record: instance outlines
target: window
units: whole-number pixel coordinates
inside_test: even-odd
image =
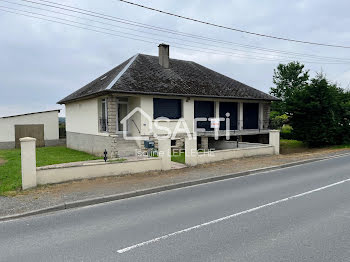
[[[180,99],[168,99],[154,98],[153,101],[154,115],[154,119],[161,117],[165,117],[171,119],[178,119],[182,117],[182,100]]]
[[[244,103],[243,106],[243,128],[246,129],[258,129],[259,115],[259,104],[257,103]]]
[[[215,116],[214,109],[214,102],[212,101],[194,101],[194,117],[197,118],[212,118]],[[210,121],[198,121],[197,124],[197,128],[200,129],[204,129],[207,131],[212,131],[213,129],[211,128]]]
[[[224,118],[226,120],[220,122],[220,130],[226,130],[226,121],[227,115],[225,114],[229,113],[229,129],[232,130],[237,130],[237,108],[237,103],[233,102],[220,102],[219,107],[219,114],[220,118]]]
[[[108,124],[107,119],[107,103],[106,99],[102,99],[101,102],[101,109],[100,126],[100,130],[103,132],[107,132],[107,128]]]
[[[171,146],[176,146],[176,140],[171,140]]]

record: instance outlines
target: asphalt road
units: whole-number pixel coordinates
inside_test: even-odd
[[[175,190],[87,207],[9,221],[0,222],[0,261],[202,261],[318,261],[350,261],[350,155],[295,167]]]

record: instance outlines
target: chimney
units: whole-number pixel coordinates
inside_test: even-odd
[[[163,43],[158,46],[159,50],[159,64],[164,68],[168,69],[169,67],[169,45]]]

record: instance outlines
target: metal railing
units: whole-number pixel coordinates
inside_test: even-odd
[[[108,119],[104,118],[99,118],[99,128],[101,132],[108,132]]]
[[[132,122],[135,126],[138,131],[139,134],[141,134],[141,132],[139,128],[133,119],[131,120]]]
[[[258,120],[258,122],[256,123],[250,123],[250,125],[245,125],[244,120],[237,120],[237,129],[231,131],[242,130],[268,130],[270,125],[270,121],[268,120]]]

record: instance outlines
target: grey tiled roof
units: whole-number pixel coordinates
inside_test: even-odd
[[[141,94],[173,95],[180,96],[216,97],[225,98],[235,98],[261,100],[278,100],[269,95],[240,82],[209,69],[194,62],[174,59],[170,59],[170,64],[169,69],[163,68],[158,62],[158,57],[138,53],[132,62],[132,57],[105,74],[58,102],[63,103],[109,92]],[[118,75],[118,79],[114,85],[108,89],[109,85],[114,81]]]

